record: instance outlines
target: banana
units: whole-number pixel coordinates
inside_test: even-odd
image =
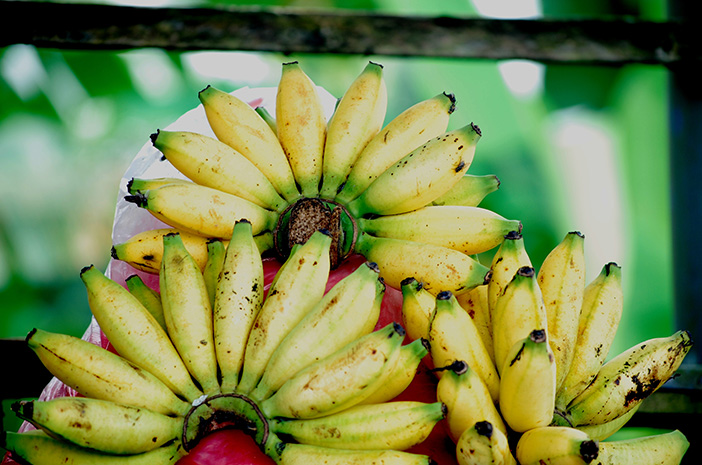
[[[597,458],[597,465],[607,465],[631,464],[646,465],[679,465],[691,444],[680,430],[674,430],[669,432],[623,440],[599,442],[599,454]]]
[[[509,220],[490,210],[478,207],[452,206],[426,206],[413,211],[401,214],[358,219],[358,227],[364,232],[377,237],[386,237],[414,241],[446,247],[471,255],[481,253],[494,248],[501,244],[505,235],[512,230],[521,230],[521,223],[517,220]]]
[[[269,453],[278,465],[306,465],[313,464],[336,465],[430,465],[434,463],[428,456],[403,451],[387,450],[371,450],[337,449],[312,445],[280,441],[274,446],[269,446],[276,451]]]
[[[500,181],[498,177],[494,175],[472,175],[466,173],[454,186],[451,190],[434,200],[431,204],[439,206],[448,205],[471,206],[478,206],[484,199],[489,194],[498,190],[500,185]]]
[[[463,293],[479,285],[485,284],[490,278],[489,269],[478,261],[461,252],[445,247],[398,239],[374,237],[368,234],[363,233],[358,236],[355,250],[365,256],[367,260],[377,263],[381,270],[380,274],[387,284],[397,289],[401,289],[401,283],[405,278],[413,277],[418,281],[423,283],[423,287],[434,294],[446,290],[450,291],[455,294]]]
[[[549,425],[552,421],[555,403],[556,381],[556,369],[554,357],[547,338],[545,329],[538,329],[531,332],[527,338],[516,343],[509,352],[501,373],[499,399],[500,410],[505,421],[510,428],[517,432],[524,432],[530,429]]]
[[[464,431],[456,443],[456,457],[459,465],[517,465],[516,461],[510,449],[507,437],[504,432],[496,428],[488,421],[480,421]]]
[[[195,183],[219,190],[248,200],[264,208],[280,212],[284,210],[288,204],[278,193],[273,185],[264,174],[250,160],[228,145],[215,138],[188,131],[169,131],[159,130],[150,136],[152,143],[177,170]]]
[[[130,293],[151,313],[162,328],[166,329],[161,300],[159,292],[147,286],[139,275],[135,274],[125,278],[125,283]]]
[[[491,317],[488,305],[488,285],[482,285],[474,288],[465,293],[456,296],[459,303],[472,319],[484,345],[494,363],[494,352]]]
[[[348,175],[358,156],[370,141],[382,129],[387,107],[387,92],[383,76],[383,68],[380,64],[369,62],[359,76],[353,81],[340,100],[328,124],[326,140],[324,150],[322,185],[320,192],[320,197],[328,199],[334,199]]]
[[[322,169],[325,143],[327,131],[327,123],[323,106],[319,97],[314,83],[302,69],[297,61],[283,63],[281,77],[278,85],[276,99],[276,122],[278,139],[286,155],[292,169],[294,177],[301,189],[302,195],[306,197],[317,197],[322,176]]]
[[[557,393],[556,407],[564,411],[570,401],[584,389],[594,378],[607,357],[615,336],[621,317],[623,309],[623,295],[621,277],[621,267],[612,262],[605,264],[597,277],[585,287],[573,359],[567,374]]]
[[[692,346],[690,335],[687,331],[680,330],[670,336],[650,339],[640,343],[624,351],[604,364],[593,381],[569,404],[564,416],[568,423],[575,426],[590,424],[600,424],[611,421],[628,412],[664,384],[675,372]]]
[[[325,357],[358,338],[371,332],[375,327],[379,317],[381,305],[385,290],[385,284],[378,278],[379,268],[373,263],[366,262],[333,286],[324,296],[286,336],[271,355],[259,384],[251,393],[253,400],[260,400],[268,397],[290,378],[309,365]]]
[[[440,368],[443,373],[437,384],[437,399],[445,404],[447,409],[448,434],[456,444],[464,432],[479,422],[488,421],[496,431],[497,430],[506,435],[507,429],[486,385],[474,370],[465,362],[458,360],[448,366]]]
[[[329,250],[332,238],[322,231],[317,231],[305,243],[294,248],[290,256],[275,276],[262,307],[255,320],[247,342],[239,389],[243,393],[249,393],[256,387],[272,354],[291,329],[295,327],[323,296],[330,269]]]
[[[248,221],[242,220],[234,225],[232,238],[227,248],[215,296],[213,311],[215,349],[222,379],[221,386],[223,392],[232,392],[236,387],[243,364],[245,350],[248,336],[264,301],[264,274],[262,261],[253,238],[251,225]]]
[[[86,287],[90,309],[101,329],[115,349],[121,356],[155,375],[167,385],[170,389],[191,401],[203,394],[193,382],[187,369],[173,345],[168,334],[148,311],[128,290],[106,276],[92,265],[82,269],[80,276]],[[168,317],[164,301],[164,314],[166,323],[168,323]],[[163,286],[161,286],[162,300],[163,300]]]
[[[502,243],[494,255],[490,265],[491,277],[488,286],[488,304],[491,314],[494,315],[495,308],[498,297],[503,293],[504,289],[514,277],[518,269],[524,266],[531,266],[531,261],[525,247],[523,236],[520,231],[515,230],[506,234]]]
[[[190,404],[180,399],[161,381],[149,372],[135,365],[118,355],[82,339],[72,336],[48,332],[40,329],[34,329],[27,335],[27,344],[37,355],[49,372],[68,386],[84,396],[149,409],[162,414],[183,416],[190,410]]]
[[[196,263],[189,254],[178,234],[164,235],[164,251],[159,278],[160,287],[165,319],[169,335],[188,370],[201,386],[205,394],[211,395],[219,392],[218,368],[214,345],[212,309],[204,277]]]
[[[94,449],[101,452],[122,455],[128,455],[146,452],[161,446],[168,442],[179,438],[183,431],[184,417],[172,417],[143,408],[133,407],[98,399],[74,397],[60,397],[45,401],[24,401],[13,404],[12,409],[20,418],[47,432],[50,436],[65,440],[79,446]]]
[[[435,307],[435,296],[424,288],[422,283],[418,281],[413,277],[408,277],[400,282],[400,288],[403,296],[402,305],[402,318],[403,326],[406,330],[407,334],[411,340],[426,339],[428,340],[429,334],[430,321]]]
[[[261,410],[268,418],[279,417],[305,419],[325,416],[344,410],[360,403],[388,378],[384,375],[395,362],[399,355],[402,342],[405,336],[404,328],[395,323],[391,323],[348,344],[332,354],[310,365],[291,378],[274,394],[260,403]]]
[[[124,200],[147,210],[156,218],[173,227],[207,237],[227,239],[231,237],[233,224],[240,219],[247,219],[252,223],[255,234],[273,230],[278,219],[278,213],[263,208],[245,199],[211,188],[193,183],[173,183],[135,194],[125,195]]]
[[[228,145],[248,159],[260,170],[287,202],[292,203],[300,196],[292,170],[278,139],[276,134],[259,114],[249,105],[231,94],[218,89],[212,86],[208,86],[199,93],[199,98],[204,108],[208,122],[217,139]]]
[[[508,354],[514,345],[528,336],[535,329],[547,329],[547,318],[542,296],[536,280],[535,272],[532,267],[526,266],[519,269],[496,302],[496,306],[492,315],[493,343],[495,364],[500,374],[508,358]]]
[[[174,442],[144,453],[124,456],[103,453],[80,447],[53,438],[38,430],[24,433],[0,432],[0,446],[12,452],[12,457],[34,465],[54,465],[58,464],[73,465],[173,465],[186,454],[179,442]]]
[[[547,426],[532,429],[526,432],[519,438],[516,448],[516,459],[520,465],[585,465],[591,463],[600,463],[595,461],[598,457],[600,446],[598,442],[591,439],[584,432],[568,427]]]
[[[348,203],[348,209],[357,219],[369,214],[388,215],[408,212],[425,206],[450,190],[462,177],[473,161],[477,143],[481,136],[479,128],[472,123],[461,128],[449,132],[441,136],[431,139],[402,158],[381,174],[354,200]]]
[[[498,402],[500,382],[498,373],[473,321],[450,292],[444,291],[436,296],[436,307],[430,322],[429,341],[433,365],[437,368],[445,367],[458,360],[465,361],[470,368],[483,380],[493,401]]]
[[[126,187],[128,192],[131,194],[136,194],[146,192],[146,191],[170,184],[178,184],[193,185],[193,180],[174,177],[141,178],[132,177],[127,183]]]
[[[586,433],[591,439],[595,440],[602,441],[608,438],[625,426],[639,408],[641,404],[639,404],[626,413],[613,420],[601,424],[591,425],[584,425],[578,426],[575,428]]]
[[[450,116],[455,109],[455,98],[453,94],[442,93],[418,103],[405,110],[393,119],[377,134],[372,138],[361,152],[353,165],[346,181],[335,199],[338,203],[347,204],[359,195],[383,172],[405,155],[409,153],[425,142],[446,132]]]
[[[225,257],[226,251],[226,247],[221,239],[213,239],[207,242],[208,255],[206,265],[202,272],[211,308],[214,308],[214,304],[219,277]],[[200,268],[196,261],[198,269]]]
[[[415,401],[402,401],[386,403],[354,406],[342,412],[320,418],[301,420],[293,420],[285,418],[272,419],[271,426],[273,432],[290,436],[300,443],[336,449],[380,450],[384,449],[405,450],[425,440],[437,423],[444,418],[444,407],[441,402],[427,403]]]
[[[567,373],[572,361],[578,332],[579,322],[585,286],[585,268],[584,235],[577,231],[568,233],[556,247],[552,249],[543,261],[537,275],[537,280],[543,299],[548,322],[548,331],[549,343],[556,359],[557,379],[557,388],[561,385]]]

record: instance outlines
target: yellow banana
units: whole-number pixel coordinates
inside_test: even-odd
[[[380,450],[384,449],[405,450],[425,440],[437,423],[444,418],[444,407],[441,402],[427,403],[412,401],[401,401],[367,405],[357,405],[339,413],[314,419],[294,420],[284,418],[272,419],[271,428],[275,433],[288,435],[300,443],[337,449]]]
[[[422,283],[418,281],[413,277],[408,277],[401,281],[400,286],[403,295],[402,306],[402,318],[403,326],[406,330],[408,335],[411,340],[428,339],[430,322],[436,304],[435,300],[435,296],[424,288]]]
[[[601,424],[576,426],[576,428],[586,433],[591,439],[595,440],[602,441],[608,438],[625,426],[631,418],[638,410],[641,404],[639,404],[626,413],[613,420]]]
[[[306,243],[294,248],[290,256],[275,276],[262,307],[255,320],[247,342],[241,378],[238,388],[242,393],[249,393],[256,387],[272,354],[291,329],[295,327],[323,296],[330,269],[329,249],[331,244],[331,237],[320,231],[316,231]]]
[[[322,176],[323,159],[327,128],[325,113],[314,83],[302,69],[297,61],[283,64],[281,77],[277,88],[276,105],[276,122],[278,138],[292,169],[295,179],[300,187],[304,197],[317,197]]]
[[[494,403],[498,401],[500,380],[495,366],[481,339],[478,331],[473,321],[450,292],[444,291],[436,296],[436,307],[431,319],[429,337],[431,355],[434,367],[438,368],[447,366],[458,360],[465,361],[470,368],[483,380]]]
[[[405,110],[393,119],[377,134],[372,138],[361,152],[352,167],[347,179],[335,200],[343,204],[347,204],[359,195],[381,174],[393,164],[425,142],[446,132],[450,114],[455,110],[455,98],[453,94],[442,93],[418,103]]]
[[[511,281],[520,267],[527,266],[531,266],[531,261],[525,247],[523,236],[520,231],[515,230],[506,234],[502,243],[494,255],[490,266],[491,274],[490,280],[488,284],[488,304],[491,314],[494,314],[496,303],[499,296],[503,293],[504,289]]]
[[[484,345],[494,363],[494,352],[491,317],[488,305],[488,285],[482,285],[474,288],[465,293],[456,296],[459,303],[472,319]]]
[[[456,443],[456,457],[459,465],[517,465],[516,461],[510,449],[506,434],[493,426],[489,421],[480,421],[464,431]]]
[[[476,146],[481,134],[479,128],[472,123],[468,125],[432,139],[403,157],[375,179],[362,194],[348,204],[349,211],[357,218],[368,214],[387,215],[409,212],[427,205],[450,190],[462,177],[473,161]]]
[[[231,94],[208,85],[206,88],[199,92],[199,98],[204,108],[207,119],[211,128],[218,139],[231,147],[248,159],[258,168],[273,185],[286,201],[292,202],[299,198],[299,194],[291,167],[279,142],[276,134],[258,113],[249,105]]]
[[[146,452],[161,446],[168,442],[179,438],[183,431],[184,417],[172,417],[143,408],[134,407],[98,399],[75,397],[60,397],[45,401],[24,401],[12,405],[13,410],[18,416],[51,435],[79,446],[93,449],[110,454],[127,455]]]
[[[468,255],[478,254],[494,248],[501,244],[505,235],[512,230],[521,230],[521,223],[517,220],[509,220],[492,211],[478,207],[452,206],[428,206],[409,212],[395,215],[381,216],[367,219],[358,218],[359,229],[373,236],[395,238],[437,245],[460,251]]]
[[[621,267],[614,263],[605,264],[597,277],[585,287],[573,359],[567,374],[557,393],[556,407],[563,411],[573,398],[581,392],[594,378],[607,357],[621,318],[623,307],[623,295],[621,277]]]
[[[511,429],[517,432],[524,432],[530,429],[549,425],[553,417],[556,387],[556,370],[555,361],[544,329],[538,329],[531,332],[527,338],[516,343],[509,352],[501,373],[499,400],[500,410],[505,421]]]
[[[474,370],[465,362],[458,360],[453,363],[441,369],[442,375],[437,384],[437,399],[445,404],[447,409],[447,419],[449,435],[455,444],[465,431],[473,426],[478,422],[486,421],[490,423],[492,427],[506,435],[507,429],[486,385]]]
[[[623,440],[611,441],[602,441],[599,445],[599,454],[597,458],[597,465],[615,465],[626,464],[649,465],[679,465],[691,444],[680,430],[674,430],[669,432]]]
[[[375,264],[366,262],[333,286],[324,296],[285,337],[271,355],[258,386],[251,393],[251,397],[256,400],[267,398],[287,380],[309,365],[325,357],[358,338],[371,332],[376,327],[386,286],[378,278],[379,270]]]
[[[218,368],[214,345],[212,309],[204,278],[196,263],[189,254],[178,234],[164,236],[164,252],[159,281],[165,319],[169,336],[188,370],[201,386],[205,394],[219,393]]]
[[[125,278],[125,284],[132,295],[151,313],[162,328],[166,329],[161,300],[159,292],[147,286],[139,275],[135,274]]]
[[[180,399],[161,381],[152,374],[117,355],[92,343],[76,337],[34,329],[27,336],[27,344],[37,355],[48,371],[65,384],[86,397],[107,400],[132,406],[145,408],[168,415],[184,415],[190,410],[190,404]]]
[[[383,66],[376,63],[369,62],[361,73],[353,82],[343,95],[328,124],[327,135],[324,151],[322,186],[320,190],[320,197],[328,199],[334,199],[359,155],[369,142],[382,128],[387,108],[387,93],[383,76]]]
[[[80,276],[86,287],[90,309],[101,329],[117,352],[126,359],[152,373],[165,383],[170,389],[191,401],[203,394],[193,382],[187,369],[167,333],[139,301],[126,289],[106,276],[92,265],[81,270]],[[169,322],[164,303],[164,314],[166,323]]]
[[[208,257],[205,268],[202,272],[206,287],[207,292],[211,307],[214,308],[214,303],[216,294],[216,290],[219,278],[226,252],[226,247],[224,243],[221,239],[212,239],[207,244]]]
[[[188,131],[169,131],[159,130],[150,136],[152,143],[177,170],[195,183],[209,187],[246,199],[264,208],[280,212],[287,206],[287,202],[280,196],[271,182],[250,160],[228,145],[215,138]]]
[[[594,464],[599,452],[599,444],[587,436],[584,432],[568,427],[547,426],[532,429],[526,432],[519,438],[516,448],[516,459],[520,465],[585,465],[590,463]]]
[[[263,304],[264,298],[264,275],[262,261],[252,235],[251,223],[241,220],[234,226],[232,238],[227,248],[220,278],[218,283],[213,311],[215,349],[222,380],[221,384],[223,392],[231,392],[236,388],[243,363],[247,339],[256,318]]]
[[[451,190],[434,200],[431,204],[439,206],[448,205],[473,206],[478,206],[487,195],[498,190],[500,185],[500,181],[498,177],[494,175],[477,175],[465,174],[454,186]]]
[[[446,290],[450,291],[455,294],[463,293],[479,285],[485,284],[489,279],[489,269],[478,261],[461,252],[445,247],[398,239],[374,237],[368,234],[363,233],[358,236],[355,250],[363,255],[370,261],[377,263],[381,270],[380,274],[387,284],[399,290],[403,279],[413,277],[418,281],[423,283],[423,287],[434,294]]]

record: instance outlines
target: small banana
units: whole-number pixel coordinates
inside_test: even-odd
[[[641,404],[639,404],[626,413],[613,420],[601,424],[576,426],[576,429],[580,430],[586,433],[591,439],[595,440],[602,441],[608,438],[625,426],[639,408]]]
[[[486,385],[474,370],[465,362],[458,360],[446,367],[441,367],[442,375],[437,384],[437,399],[445,404],[447,409],[447,420],[449,436],[456,444],[465,431],[479,422],[487,421],[497,430],[506,435],[507,429]]]
[[[275,276],[262,307],[255,320],[248,338],[240,383],[237,388],[243,393],[249,393],[256,387],[272,354],[291,329],[295,327],[323,296],[330,269],[329,249],[331,244],[331,236],[321,231],[317,231],[303,244],[297,246]]]
[[[547,318],[542,296],[536,280],[535,270],[531,267],[526,266],[519,269],[498,299],[492,316],[493,342],[495,364],[500,374],[508,358],[508,353],[515,344],[525,338],[535,329],[547,329]]]
[[[500,185],[500,181],[498,177],[494,175],[474,175],[466,173],[454,186],[451,190],[434,200],[431,204],[439,206],[448,205],[471,206],[478,206],[484,199],[489,194],[498,190]]]
[[[387,284],[399,290],[403,279],[413,276],[417,281],[422,282],[425,289],[435,294],[444,290],[448,290],[455,294],[463,293],[479,285],[485,284],[490,278],[489,269],[478,261],[461,252],[445,247],[398,239],[374,237],[368,234],[363,233],[358,236],[355,250],[366,257],[370,261],[377,263],[381,270],[380,274]]]
[[[204,269],[202,272],[211,308],[213,308],[219,276],[222,268],[226,252],[226,247],[224,243],[221,239],[211,239],[207,244],[208,258]],[[199,267],[196,262],[197,267]]]
[[[399,401],[385,403],[354,406],[342,412],[320,418],[301,420],[293,420],[285,418],[272,419],[271,426],[273,433],[288,435],[300,443],[337,449],[380,450],[384,449],[405,450],[425,440],[437,423],[444,418],[444,407],[441,402],[427,403],[415,401]]]
[[[527,338],[516,343],[509,352],[501,373],[499,400],[500,410],[505,421],[511,429],[517,432],[524,432],[537,427],[548,426],[552,421],[554,409],[556,386],[556,369],[554,357],[544,329],[538,329],[531,332]]]
[[[570,427],[547,426],[532,429],[526,432],[519,438],[516,448],[516,459],[520,465],[584,465],[594,463],[598,456],[600,446],[598,442],[588,437],[586,433]]]
[[[247,219],[252,223],[255,234],[273,230],[278,219],[278,213],[263,208],[245,199],[211,188],[193,183],[173,183],[139,193],[127,195],[124,199],[150,212],[154,217],[175,228],[207,237],[229,239],[235,222],[241,219]]]
[[[489,421],[479,421],[469,428],[465,430],[456,443],[456,457],[459,465],[517,465],[516,461],[510,449],[506,434],[499,429],[495,428]]]
[[[328,199],[334,199],[359,155],[369,142],[381,129],[384,121],[387,107],[387,93],[383,75],[383,68],[380,64],[369,62],[364,69],[348,88],[339,102],[328,124],[326,142],[324,148],[322,186],[320,190],[320,197]]]
[[[488,303],[491,314],[494,314],[496,303],[498,298],[503,292],[505,287],[510,283],[518,269],[524,266],[531,266],[531,261],[525,247],[523,236],[520,231],[515,230],[506,234],[502,243],[494,255],[490,266],[491,276],[488,286]]]
[[[131,194],[137,194],[169,184],[179,184],[192,185],[193,181],[192,180],[175,177],[140,178],[133,177],[127,182],[126,189]]]
[[[294,177],[301,189],[303,197],[317,197],[322,176],[323,157],[327,130],[327,123],[324,110],[315,85],[302,69],[297,61],[283,63],[281,77],[277,88],[276,105],[276,122],[278,138],[292,169]]]
[[[418,281],[413,277],[408,277],[401,281],[400,286],[403,298],[402,303],[402,321],[408,335],[411,340],[416,340],[424,338],[428,340],[429,334],[430,321],[436,305],[435,296],[424,288],[422,283]]]
[[[563,411],[573,398],[579,394],[594,378],[607,357],[617,331],[623,309],[623,295],[621,277],[621,267],[614,263],[605,264],[597,277],[585,287],[572,363],[557,393],[556,407]]]
[[[362,194],[348,204],[349,211],[357,218],[370,214],[389,215],[408,212],[425,206],[450,190],[462,177],[472,163],[477,143],[481,136],[479,128],[472,123],[430,140],[403,157],[375,179]]]
[[[159,130],[150,136],[152,143],[177,170],[195,183],[216,189],[248,200],[264,208],[280,212],[288,205],[265,175],[250,160],[228,145],[215,138],[188,131],[169,131]]]
[[[149,372],[135,365],[118,355],[82,339],[72,336],[49,332],[39,329],[34,329],[26,336],[27,344],[37,355],[49,372],[68,386],[84,396],[149,409],[162,414],[183,416],[190,410],[190,404],[180,399],[161,381]]]
[[[276,134],[259,114],[249,105],[233,95],[208,85],[206,88],[199,92],[199,98],[204,108],[207,119],[211,128],[218,139],[231,147],[248,159],[260,170],[287,202],[294,202],[300,195],[296,185],[294,175]]]
[[[151,313],[162,328],[166,329],[161,299],[159,292],[146,285],[142,278],[139,275],[135,274],[125,278],[125,283],[130,293]]]
[[[404,329],[396,323],[391,323],[348,344],[332,354],[310,365],[291,378],[274,394],[260,403],[261,411],[270,418],[279,417],[306,419],[324,416],[344,410],[360,403],[388,378],[385,375],[398,358],[405,335]]]
[[[370,141],[362,151],[353,165],[346,181],[335,199],[339,203],[346,204],[353,200],[359,195],[383,172],[405,155],[409,153],[425,142],[446,132],[450,114],[455,110],[455,98],[453,94],[442,93],[418,103],[405,110],[393,119],[379,132]]]
[[[118,353],[124,358],[154,374],[173,390],[191,401],[203,394],[193,382],[187,369],[167,333],[141,303],[124,287],[107,277],[93,265],[81,269],[80,276],[85,285],[91,311],[107,338]],[[164,305],[164,313],[166,324],[168,320]]]
[[[494,352],[492,330],[491,316],[488,304],[488,285],[482,285],[474,288],[465,293],[456,296],[459,303],[472,319],[490,356],[494,364]]]
[[[602,441],[599,445],[599,454],[597,458],[597,465],[607,465],[632,464],[643,465],[679,465],[691,444],[680,430],[674,430],[669,432],[623,440],[609,441]]]
[[[460,251],[468,255],[478,254],[494,248],[501,244],[505,235],[512,230],[521,230],[521,223],[517,220],[509,220],[490,210],[478,207],[452,206],[426,206],[410,212],[395,215],[381,216],[373,218],[358,218],[359,229],[373,236],[408,240],[437,245]]]
[[[262,262],[252,234],[251,223],[242,220],[234,225],[232,238],[227,249],[216,291],[213,312],[215,349],[222,380],[221,384],[223,392],[232,392],[238,383],[240,373],[242,368],[247,339],[256,318],[263,304],[264,298],[264,274]]]
[[[436,307],[430,323],[429,340],[433,365],[437,368],[445,367],[458,360],[465,361],[470,368],[483,380],[493,401],[497,402],[499,395],[500,380],[495,366],[485,346],[473,321],[450,292],[444,291],[436,296]]]
[[[189,254],[178,234],[164,236],[164,252],[159,281],[164,313],[168,334],[188,370],[201,386],[205,394],[211,395],[220,391],[218,376],[218,368],[214,345],[212,308],[204,278],[196,263]]]
[[[12,409],[20,418],[47,432],[50,436],[59,438],[80,446],[111,454],[128,455],[146,452],[161,446],[168,442],[179,438],[182,433],[184,421],[183,417],[172,417],[143,408],[134,407],[98,399],[75,397],[60,397],[45,401],[24,401],[13,404]]]

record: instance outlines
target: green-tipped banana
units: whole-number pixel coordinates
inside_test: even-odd
[[[531,266],[531,261],[525,247],[523,235],[519,231],[515,230],[506,234],[502,243],[496,252],[490,265],[491,277],[488,286],[488,304],[491,314],[494,314],[497,298],[503,293],[504,289],[512,280],[519,268],[526,266]]]
[[[213,239],[207,243],[208,256],[204,271],[202,271],[211,307],[213,309],[216,294],[216,290],[225,256],[226,252],[226,247],[224,243],[221,239]]]
[[[400,286],[403,298],[402,305],[402,315],[403,327],[405,328],[410,339],[414,340],[423,339],[429,339],[429,332],[430,322],[435,306],[435,296],[424,288],[423,283],[417,280],[413,277],[409,277],[401,281]]]
[[[494,175],[477,175],[465,174],[454,186],[451,190],[434,200],[431,205],[443,206],[446,205],[471,206],[478,206],[484,199],[489,194],[498,190],[500,185],[500,181],[498,177]]]
[[[599,444],[587,436],[587,434],[574,428],[566,427],[547,426],[532,429],[526,432],[520,437],[516,447],[516,459],[520,465],[586,465],[592,463],[600,463],[594,460],[598,458],[599,450]]]
[[[278,132],[277,123],[275,119],[265,107],[261,106],[257,106],[255,109],[256,113],[263,119],[276,136]]]
[[[126,278],[125,282],[130,293],[151,313],[162,328],[166,329],[162,305],[159,292],[146,285],[142,278],[139,275],[135,274]]]
[[[175,177],[140,178],[133,177],[128,181],[126,186],[127,190],[130,194],[137,194],[146,192],[149,190],[155,189],[170,184],[177,184],[192,185],[193,181],[186,179]]]
[[[480,421],[464,431],[456,443],[456,457],[459,465],[516,465],[516,461],[510,449],[506,434],[487,421]]]
[[[586,433],[591,439],[595,440],[602,441],[608,438],[625,426],[628,422],[638,410],[641,404],[639,404],[626,413],[613,420],[601,424],[585,425],[577,426],[576,428]]]
[[[646,465],[679,465],[691,444],[680,430],[674,430],[669,432],[623,440],[599,442],[599,454],[597,458],[597,465],[607,465],[629,464]]]

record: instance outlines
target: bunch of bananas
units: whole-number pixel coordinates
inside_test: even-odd
[[[687,439],[679,431],[627,441],[606,440],[628,422],[644,399],[654,392],[674,374],[692,345],[688,331],[679,331],[669,336],[647,340],[606,361],[620,320],[623,306],[620,265],[608,262],[590,283],[585,284],[584,235],[572,231],[546,256],[537,274],[525,249],[523,234],[514,231],[506,235],[492,258],[490,282],[457,296],[446,290],[434,295],[423,288],[421,281],[411,277],[402,281],[403,303],[403,322],[411,339],[426,338],[430,344],[430,355],[426,360],[438,377],[437,398],[447,406],[448,431],[455,444],[459,464],[511,464],[532,465],[555,464],[679,464],[689,445]]]
[[[131,464],[157,465],[174,464],[211,431],[231,425],[251,433],[263,451],[280,464],[322,463],[331,464],[367,463],[430,464],[430,457],[406,451],[425,439],[447,412],[442,402],[390,401],[407,388],[428,348],[420,341],[404,344],[405,330],[397,322],[376,329],[384,287],[377,265],[367,261],[324,293],[330,266],[331,235],[317,230],[305,244],[296,245],[265,293],[262,258],[249,221],[236,221],[229,243],[220,249],[221,260],[211,259],[204,274],[177,233],[164,236],[158,291],[153,291],[135,279],[126,289],[90,265],[81,271],[91,311],[114,348],[113,352],[76,337],[34,329],[26,340],[48,370],[81,396],[17,402],[12,410],[37,428],[25,433],[3,432],[0,442],[17,460],[36,465],[74,464]]]

